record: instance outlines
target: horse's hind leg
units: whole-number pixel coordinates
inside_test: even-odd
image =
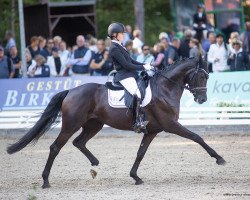
[[[102,128],[104,124],[97,120],[93,119],[87,121],[82,128],[84,128],[83,129],[79,136],[74,139],[73,144],[75,146],[88,158],[92,165],[93,166],[97,166],[99,163],[98,159],[86,148],[86,143],[99,132]]]
[[[226,162],[221,156],[217,154],[215,150],[214,150],[206,143],[204,141],[200,136],[190,131],[177,122],[172,122],[169,127],[170,127],[169,129],[165,130],[165,131],[176,134],[182,137],[192,140],[197,143],[201,145],[207,152],[210,156],[215,158],[218,165],[224,165]]]
[[[144,135],[140,145],[139,150],[138,150],[136,159],[130,172],[130,177],[131,177],[137,182],[134,184],[138,185],[143,183],[143,181],[138,177],[137,172],[139,166],[152,140],[155,138],[156,134],[148,133]]]

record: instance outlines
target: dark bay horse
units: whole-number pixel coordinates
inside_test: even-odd
[[[132,111],[126,112],[126,108],[113,108],[108,105],[108,92],[106,86],[99,84],[89,83],[70,90],[63,91],[54,96],[35,125],[17,142],[11,145],[7,148],[7,152],[11,154],[21,150],[31,142],[36,141],[50,128],[57,118],[61,110],[62,113],[62,127],[59,135],[50,147],[50,151],[48,159],[42,175],[44,182],[42,188],[50,188],[49,179],[48,179],[53,162],[61,149],[75,132],[82,128],[80,135],[74,139],[73,144],[76,147],[87,157],[93,166],[97,166],[99,163],[98,159],[86,148],[86,143],[102,129],[104,124],[117,129],[124,130],[132,130],[133,121],[132,118]],[[217,164],[221,165],[225,164],[225,160],[219,155],[198,135],[190,131],[184,127],[178,122],[180,107],[180,99],[183,93],[184,88],[188,89],[194,96],[196,102],[201,104],[207,100],[206,91],[206,87],[208,76],[208,72],[207,65],[203,62],[201,58],[190,58],[178,62],[169,66],[165,69],[157,71],[153,78],[150,79],[150,84],[152,91],[152,101],[143,109],[149,122],[147,126],[148,133],[144,135],[139,148],[135,162],[130,172],[130,176],[135,180],[135,184],[142,184],[143,182],[137,175],[137,170],[151,142],[159,132],[163,131],[175,134],[194,141],[202,146],[210,156],[215,158]]]

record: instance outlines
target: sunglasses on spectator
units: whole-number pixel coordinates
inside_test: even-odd
[[[241,45],[238,43],[233,43],[233,45]]]
[[[150,50],[149,48],[145,48],[144,50],[143,48],[143,51]]]

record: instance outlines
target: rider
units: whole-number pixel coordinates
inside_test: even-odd
[[[114,82],[120,82],[128,92],[134,96],[135,103],[134,110],[134,115],[135,121],[133,127],[135,132],[141,132],[146,129],[146,125],[148,124],[148,121],[144,121],[142,111],[140,106],[141,102],[141,94],[138,88],[135,78],[138,76],[137,71],[147,70],[151,70],[152,66],[149,64],[144,64],[136,61],[132,59],[122,43],[124,38],[125,26],[121,23],[116,22],[109,25],[108,30],[108,36],[112,41],[112,43],[109,52],[114,64],[115,68],[117,72],[114,78]]]

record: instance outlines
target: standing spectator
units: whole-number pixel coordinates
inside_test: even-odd
[[[207,53],[209,50],[211,44],[215,44],[216,42],[216,36],[214,32],[211,31],[207,33],[207,38],[202,41],[202,46],[203,50]]]
[[[247,52],[242,49],[242,42],[238,39],[235,38],[232,42],[232,44],[233,50],[229,53],[228,64],[230,66],[230,70],[233,71],[237,71],[250,70],[250,66],[249,59]]]
[[[98,40],[97,45],[98,51],[99,52],[95,53],[94,57],[91,62],[90,67],[92,70],[93,68],[93,76],[105,76],[107,75],[114,69],[113,64],[110,58],[109,57],[109,53],[105,48],[105,44],[104,40]]]
[[[14,76],[15,70],[13,65],[11,59],[10,59],[6,56],[4,54],[4,49],[1,45],[0,48],[0,79],[4,79],[13,78]]]
[[[232,32],[230,35],[230,37],[228,41],[229,43],[228,47],[229,53],[229,54],[234,51],[233,42],[235,39],[239,39],[239,33],[237,32]]]
[[[40,55],[42,55],[47,61],[47,57],[52,55],[52,48],[54,47],[54,43],[53,39],[48,39],[48,41],[46,46],[47,47],[43,49],[40,53]]]
[[[63,58],[67,60],[71,55],[70,51],[68,50],[67,49],[67,45],[65,41],[62,41],[59,45],[59,55],[62,59]]]
[[[132,27],[130,25],[126,25],[125,29],[126,27],[126,32],[124,34],[124,38],[123,43],[124,47],[129,40],[133,40],[132,31]]]
[[[54,46],[57,47],[59,50],[59,44],[61,43],[62,39],[60,36],[56,36],[53,38]]]
[[[35,67],[36,65],[36,63],[34,59],[32,59],[30,52],[28,48],[25,49],[25,54],[26,62],[27,70],[28,72],[30,68],[31,69]]]
[[[78,74],[82,74],[89,75],[89,65],[91,61],[92,57],[92,55],[91,50],[85,47],[85,39],[83,35],[78,35],[76,41],[78,47],[74,52],[73,56],[68,60],[68,67],[72,67],[72,69],[73,73]]]
[[[135,52],[134,48],[133,50],[133,42],[134,41],[131,40],[127,41],[127,42],[125,46],[126,49],[130,55],[130,57],[134,60],[136,60],[138,52]]]
[[[6,31],[5,36],[5,37],[7,41],[6,48],[5,46],[6,54],[8,57],[9,55],[10,47],[15,46],[16,46],[16,44],[15,40],[11,31]]]
[[[150,64],[154,62],[154,57],[150,52],[150,47],[148,45],[144,44],[142,47],[142,53],[137,57],[136,61],[139,61],[137,62],[148,64],[146,63]]]
[[[45,38],[41,36],[38,37],[39,43],[38,45],[40,50],[41,52],[46,46],[46,42],[47,42]]]
[[[172,44],[169,49],[168,54],[168,64],[172,64],[175,61],[179,59],[179,53],[178,53],[180,45],[180,40],[177,38],[173,38],[172,43]]]
[[[89,40],[89,48],[93,53],[93,55],[98,52],[97,41],[97,39],[95,37],[91,36]]]
[[[208,62],[212,63],[212,68],[213,72],[217,72],[228,71],[229,69],[228,64],[227,66],[228,52],[228,48],[225,42],[224,41],[224,36],[222,33],[218,33],[216,36],[216,44],[212,44],[208,52]]]
[[[240,37],[243,42],[242,46],[243,48],[248,54],[250,57],[250,22],[248,21],[245,26],[246,26],[246,30],[240,35]]]
[[[163,44],[162,43],[158,43],[156,47],[156,54],[157,52],[156,57],[154,64],[152,65],[160,70],[164,68],[164,63],[165,65],[164,60],[165,56],[164,51],[165,49]]]
[[[191,55],[189,55],[190,48],[189,44],[192,37],[192,31],[189,29],[187,29],[186,31],[185,29],[184,36],[181,40],[180,46],[179,53],[182,58],[187,58]]]
[[[189,46],[190,48],[189,57],[199,57],[200,55],[202,56],[204,55],[200,42],[196,39],[194,38],[190,40]]]
[[[141,40],[141,31],[137,29],[138,30],[134,30],[133,35],[134,36],[133,43],[133,49],[136,49],[138,52],[140,54],[142,50],[141,49],[141,48],[143,44],[143,42]]]
[[[161,42],[164,46],[164,65],[167,66],[168,64],[168,57],[169,45],[169,41],[166,37],[162,37],[160,40]],[[156,52],[157,50],[157,45],[156,47]]]
[[[46,60],[45,59],[43,56],[39,55],[38,54],[35,58],[36,64],[37,65],[32,68],[30,66],[29,69],[27,73],[29,75],[27,76],[31,78],[44,77],[49,77],[50,75],[50,70],[49,66],[45,65]]]
[[[21,76],[20,71],[22,64],[22,62],[18,54],[18,52],[16,46],[12,46],[10,49],[10,58],[12,61],[15,71],[14,77],[12,78],[20,78]]]
[[[109,50],[111,46],[111,39],[110,38],[106,38],[105,40],[105,44],[106,50]]]
[[[40,54],[40,50],[38,44],[39,44],[39,40],[37,36],[33,36],[32,38],[31,36],[31,43],[29,47],[28,48],[31,54],[32,58],[36,57],[35,56]]]
[[[50,69],[50,76],[54,77],[61,76],[65,75],[66,66],[67,62],[67,58],[66,60],[64,56],[64,58],[59,55],[59,49],[57,47],[53,47],[52,50],[52,56],[48,56],[46,65],[48,65]]]
[[[159,35],[159,37],[160,43],[163,39],[167,39],[169,43],[170,40],[168,34],[165,32],[161,32]]]

